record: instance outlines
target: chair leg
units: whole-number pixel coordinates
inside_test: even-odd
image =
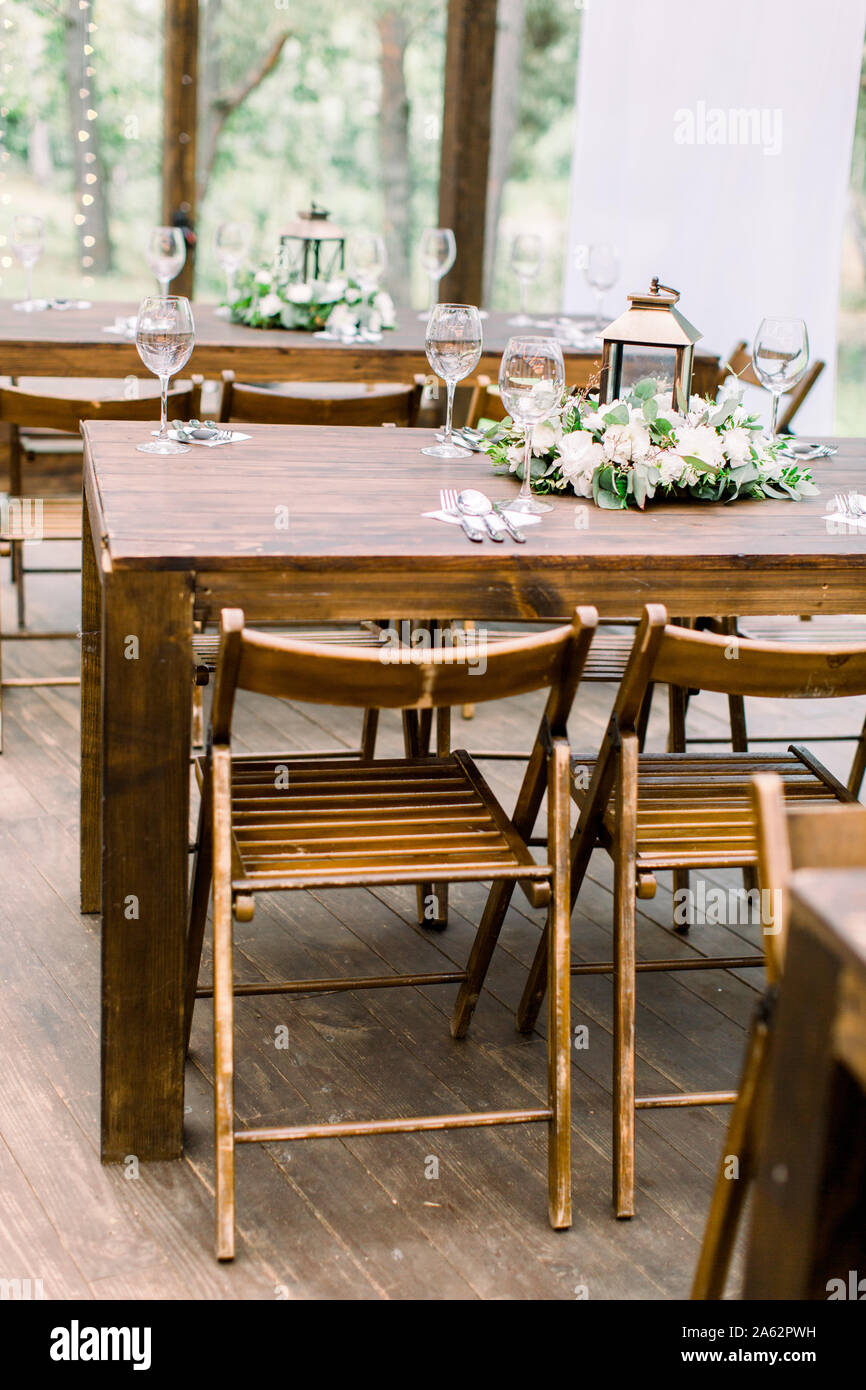
[[[375,708],[369,708],[364,711],[361,741],[361,754],[363,759],[368,761],[374,759],[378,729],[379,717],[379,710]]]
[[[434,885],[429,881],[416,884],[416,911],[418,924],[428,930],[444,930],[447,925],[447,896],[443,907]],[[420,757],[429,745],[429,739],[432,728],[432,711],[421,711],[422,715],[430,714],[430,722],[426,731],[426,746],[424,742],[425,732],[420,722],[418,711],[411,710],[402,710],[402,717],[405,753],[408,758]]]
[[[769,1031],[765,1002],[763,1000],[750,1032],[745,1063],[737,1099],[733,1108],[718,1171],[691,1294],[692,1300],[719,1300],[723,1297],[736,1237],[758,1156],[761,1095],[767,1070]],[[736,1162],[735,1171],[729,1171],[732,1160]]]
[[[493,883],[471,950],[467,966],[467,977],[460,987],[451,1020],[451,1033],[454,1038],[463,1038],[467,1031],[496,946],[504,919],[515,888],[515,880],[501,880]]]
[[[3,754],[4,744],[3,705],[3,688],[2,652],[3,644],[2,621],[2,607],[0,607],[0,754]],[[2,593],[0,593],[0,601],[2,601]]]
[[[552,1111],[548,1140],[549,1220],[553,1229],[567,1229],[572,1225],[570,1002],[570,911],[569,866],[570,855],[569,812],[570,783],[568,746],[564,738],[555,741],[549,767],[548,788],[548,849],[553,869],[548,925],[549,938],[547,995],[548,1007],[548,1103]]]
[[[474,718],[475,712],[475,704],[464,704],[461,711],[463,720],[470,720]],[[475,629],[475,621],[470,619],[463,620],[463,627],[464,633],[472,633]]]
[[[865,719],[858,740],[848,780],[848,790],[855,796],[859,798],[866,767],[866,721]]]
[[[201,750],[204,745],[204,731],[203,698],[202,687],[194,682],[192,693],[192,732],[191,739],[193,750]]]
[[[212,816],[209,772],[206,771],[198,817],[197,844],[193,865],[186,953],[185,982],[185,1054],[188,1050],[195,1002],[195,993],[199,976],[202,947],[205,933],[213,872]]]
[[[23,558],[23,547],[20,542],[15,541],[11,542],[12,559],[12,578],[16,591],[17,619],[18,629],[23,630],[26,626],[25,586]]]
[[[235,1241],[234,1123],[233,1116],[233,948],[230,839],[231,830],[230,757],[227,747],[214,751],[213,771],[214,913],[214,988],[213,1011],[214,1045],[214,1107],[216,1174],[216,1251],[218,1260],[234,1259]]]
[[[688,691],[680,687],[669,687],[669,752],[685,752],[687,747],[686,730],[686,720],[689,696]],[[674,869],[673,874],[673,890],[675,906],[681,893],[688,895],[690,886],[690,877],[688,869]],[[674,923],[674,930],[680,934],[687,934],[691,924],[688,918],[682,923]],[[685,901],[689,901],[687,895]]]
[[[636,1017],[635,864],[634,826],[636,822],[638,756],[636,739],[624,740],[616,793],[616,837],[614,851],[614,1097],[613,1154],[615,1214],[619,1218],[630,1218],[634,1213],[635,1163],[635,1026]]]
[[[648,726],[651,713],[652,703],[655,686],[652,682],[648,684],[637,720],[636,729],[639,741],[639,752],[644,750]]]

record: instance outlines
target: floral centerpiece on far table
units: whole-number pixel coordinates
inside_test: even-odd
[[[310,331],[326,329],[338,336],[351,337],[361,331],[375,335],[396,327],[394,303],[389,293],[381,289],[365,290],[357,281],[345,276],[307,282],[286,275],[276,265],[251,269],[239,276],[235,292],[230,304],[232,320],[254,327]]]
[[[555,493],[570,489],[605,509],[644,508],[648,500],[694,498],[706,501],[731,501],[739,497],[798,499],[819,493],[809,472],[784,455],[785,439],[768,440],[757,417],[748,413],[742,402],[742,389],[735,382],[723,384],[715,401],[697,396],[679,400],[680,410],[670,408],[670,391],[662,392],[654,378],[638,381],[621,399],[602,405],[582,391],[569,393],[555,416],[533,427],[532,485],[536,494]],[[522,477],[525,435],[522,426],[508,420],[491,433],[486,449],[495,464]]]

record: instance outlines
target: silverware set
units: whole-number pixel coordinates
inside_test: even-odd
[[[187,443],[192,441],[207,442],[211,441],[218,442],[231,441],[233,433],[231,429],[225,429],[214,421],[207,421],[191,420],[187,423],[172,420],[171,427],[180,442]]]
[[[838,451],[836,447],[823,444],[814,444],[803,441],[792,441],[785,445],[781,452],[784,457],[803,462],[835,455]]]
[[[836,511],[840,514],[848,517],[857,518],[866,516],[866,500],[854,491],[846,494],[840,493],[835,494],[833,500]]]
[[[487,441],[487,437],[482,431],[466,426],[452,431],[452,440],[461,446],[475,452],[487,452],[484,446]],[[435,436],[441,443],[445,438],[444,433],[440,432]]]
[[[497,543],[503,543],[507,534],[517,543],[525,543],[526,537],[514,524],[499,504],[493,503],[480,491],[469,489],[459,492],[453,488],[442,488],[440,492],[440,508],[442,512],[457,518],[468,538],[474,542],[481,542],[487,537]]]

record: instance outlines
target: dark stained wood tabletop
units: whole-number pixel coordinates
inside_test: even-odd
[[[469,543],[461,530],[421,515],[438,506],[440,486],[478,487],[497,500],[517,494],[517,479],[497,475],[482,454],[450,462],[420,453],[430,434],[420,430],[245,426],[251,440],[177,457],[148,457],[135,452],[142,426],[97,422],[83,426],[109,555],[114,568],[280,572],[300,590],[330,591],[336,606],[332,617],[359,617],[375,596],[407,603],[406,616],[427,611],[434,598],[448,610],[484,616],[545,616],[564,613],[576,601],[596,603],[604,613],[635,615],[648,600],[664,601],[686,616],[724,608],[736,612],[866,612],[866,532],[824,521],[833,492],[863,485],[866,451],[863,441],[841,439],[837,456],[814,465],[822,495],[801,502],[766,500],[723,504],[654,503],[645,511],[607,512],[570,493],[556,497],[554,510],[526,530],[526,546]],[[327,617],[325,600],[316,616]]]
[[[214,378],[228,368],[249,379],[324,381],[411,381],[415,375],[431,373],[424,350],[424,323],[412,308],[398,308],[396,329],[384,332],[379,343],[347,344],[320,339],[310,333],[255,329],[217,317],[215,304],[193,304],[197,342],[187,370]],[[0,373],[16,376],[52,376],[105,377],[146,374],[133,342],[104,331],[119,316],[133,316],[138,306],[132,302],[97,302],[87,308],[23,315],[13,311],[9,300],[0,301]],[[500,356],[513,330],[507,313],[493,312],[483,321],[484,351],[474,375],[497,376]],[[585,384],[600,356],[600,349],[575,351],[564,345],[569,384]],[[713,381],[719,358],[700,352],[695,359],[696,384]],[[550,315],[538,315],[538,333],[552,332]]]

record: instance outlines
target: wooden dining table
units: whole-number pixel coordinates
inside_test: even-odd
[[[337,621],[391,614],[402,618],[565,619],[578,603],[594,604],[604,616],[636,617],[650,600],[678,615],[866,613],[866,531],[823,519],[832,493],[864,487],[866,440],[840,440],[838,455],[815,466],[822,496],[804,501],[655,504],[643,512],[602,511],[583,499],[562,495],[521,544],[471,543],[459,527],[422,516],[438,506],[440,486],[477,487],[498,499],[516,493],[516,479],[495,476],[485,455],[443,461],[420,453],[431,434],[424,430],[243,426],[250,440],[165,458],[135,452],[146,427],[103,421],[85,424],[82,634],[81,910],[102,913],[102,1153],[105,1160],[172,1158],[181,1154],[183,1103],[182,986],[188,863],[190,713],[193,623],[217,623],[222,606],[242,606],[251,621]]]
[[[215,304],[193,303],[196,344],[186,371],[214,380],[225,369],[233,369],[240,379],[260,381],[411,382],[415,376],[431,374],[424,347],[425,323],[412,308],[398,308],[396,329],[385,331],[378,343],[336,342],[305,332],[252,328],[218,317]],[[15,312],[9,299],[0,301],[0,374],[16,377],[56,377],[103,378],[142,374],[144,370],[134,341],[105,331],[118,316],[129,317],[137,312],[136,303],[97,302],[84,309],[48,310],[30,315]],[[508,313],[493,311],[483,320],[484,350],[473,376],[497,377],[500,357],[514,329]],[[600,358],[600,346],[577,349],[563,343],[568,385],[586,385]],[[694,378],[696,391],[715,390],[719,356],[704,352],[696,354]],[[553,333],[552,316],[540,313],[532,332]]]

